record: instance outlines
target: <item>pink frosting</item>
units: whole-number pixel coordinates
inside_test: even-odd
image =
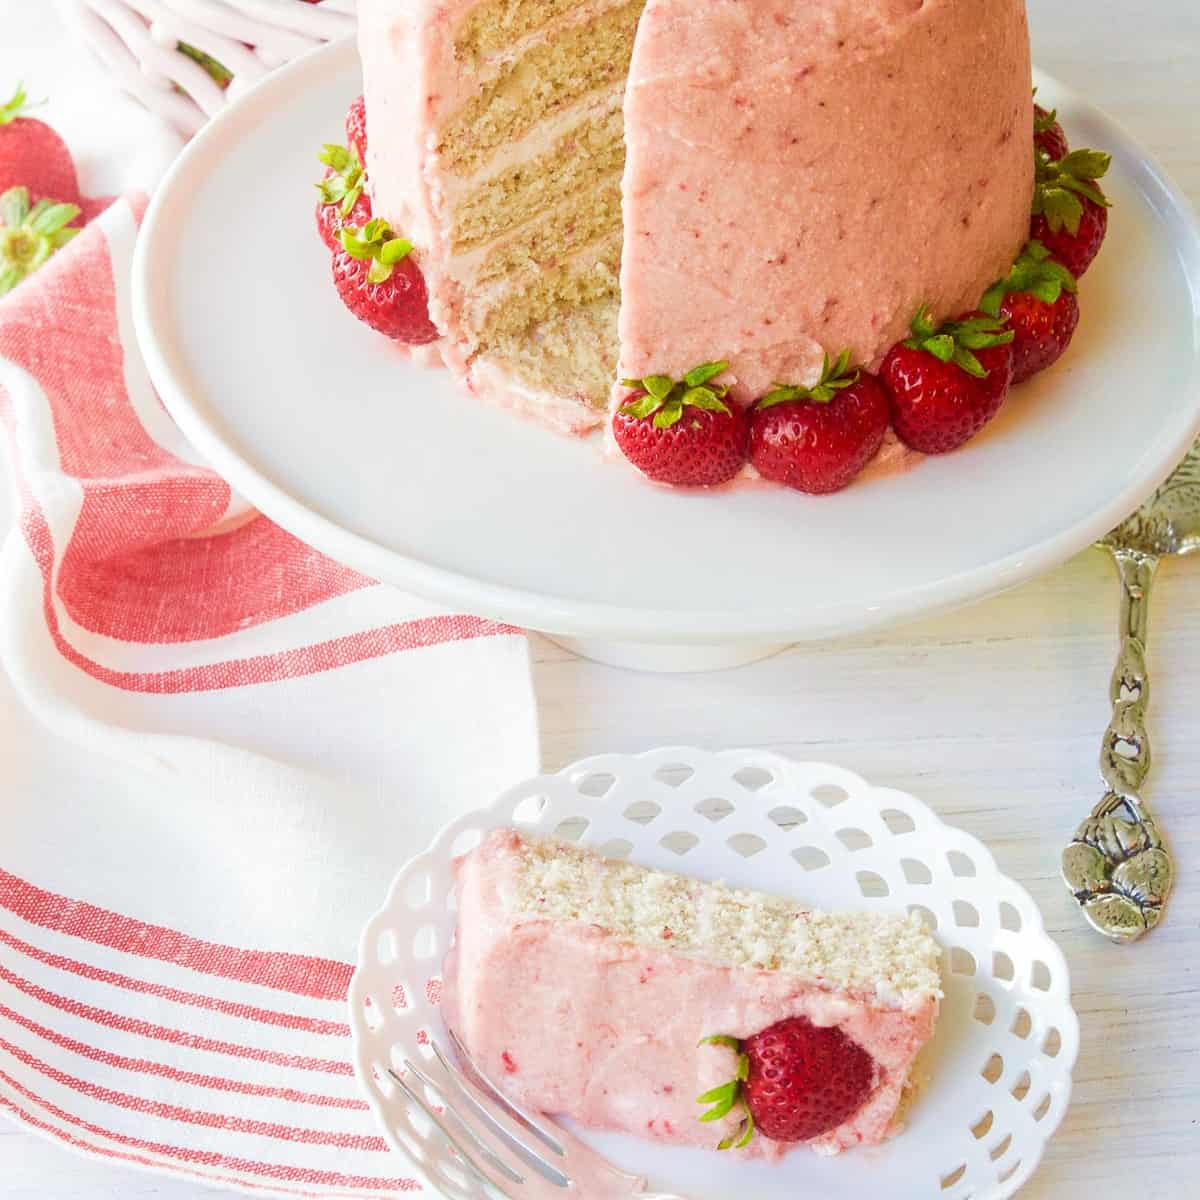
[[[452,59],[452,30],[457,17],[454,8],[465,9],[469,4],[453,6],[431,0],[359,0],[359,44],[368,114],[369,140],[366,167],[376,215],[384,217],[415,244],[415,257],[424,272],[430,293],[431,315],[443,333],[446,329],[439,261],[444,250],[440,223],[434,210],[436,192],[427,170],[438,128],[448,110],[440,94]]]
[[[985,287],[1007,270],[1028,234],[1032,168],[1031,68],[1025,6],[1018,0],[709,0],[700,19],[694,0],[649,0],[640,26],[626,96],[625,248],[622,268],[621,377],[663,373],[678,377],[700,362],[729,359],[743,399],[756,397],[776,382],[811,382],[823,350],[853,349],[857,361],[872,363],[904,335],[917,306],[928,301],[940,316],[974,308]]]
[[[811,382],[822,353],[850,347],[858,360],[872,364],[902,336],[921,302],[946,316],[974,307],[987,284],[1006,271],[1027,235],[1032,172],[1029,40],[1022,0],[709,0],[648,0],[638,33],[624,105],[627,151],[619,377],[672,374],[719,357],[732,361],[738,399],[750,400],[776,382]],[[478,0],[359,0],[360,43],[371,134],[367,165],[377,210],[412,239],[429,288],[431,315],[445,336],[438,350],[454,374],[477,392],[561,428],[580,432],[598,417],[566,399],[528,394],[497,370],[472,364],[460,323],[467,269],[447,244],[448,216],[464,184],[444,169],[436,153],[441,128],[481,86],[480,72],[464,70],[454,57],[454,32]]]
[[[712,1033],[745,1038],[788,1016],[804,1016],[819,1026],[837,1026],[872,1055],[877,1065],[872,1096],[853,1118],[812,1145],[829,1154],[859,1144],[877,1144],[891,1133],[898,1105],[916,1055],[932,1033],[939,1003],[932,996],[893,1008],[876,999],[823,989],[812,982],[775,972],[722,967],[690,957],[622,943],[599,927],[516,915],[507,908],[518,836],[508,831],[493,836],[459,864],[457,943],[445,963],[445,1017],[484,1068],[515,1100],[537,1110],[570,1116],[588,1128],[620,1131],[668,1143],[711,1148],[738,1125],[737,1117],[702,1125],[696,1097],[733,1077],[735,1060],[732,1050],[697,1044]],[[757,1136],[746,1154],[776,1158],[788,1148]]]
[[[572,398],[532,393],[493,364],[475,361],[463,329],[462,314],[477,254],[456,255],[446,234],[457,199],[474,185],[447,172],[436,152],[441,128],[483,87],[480,71],[466,70],[456,58],[454,40],[463,20],[481,0],[358,0],[359,44],[369,118],[368,175],[375,210],[412,241],[428,288],[431,317],[444,336],[438,344],[438,356],[464,386],[482,398],[566,433],[583,433],[598,426],[603,416]],[[531,144],[520,158],[536,154],[538,146]],[[497,170],[498,159],[484,170]],[[550,136],[539,135],[545,146]]]

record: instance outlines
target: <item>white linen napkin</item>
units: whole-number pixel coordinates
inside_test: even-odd
[[[377,1133],[350,1071],[344,1000],[359,929],[382,900],[392,872],[449,817],[535,770],[539,753],[527,644],[520,631],[394,592],[333,563],[251,511],[184,443],[149,387],[129,319],[129,263],[147,188],[178,147],[174,134],[111,90],[43,10],[0,53],[0,92],[21,77],[54,102],[39,113],[70,140],[85,193],[120,193],[119,200],[94,204],[88,229],[0,304],[0,408],[18,517],[0,558],[0,655],[17,695],[42,724],[92,753],[94,766],[50,791],[26,721],[0,713],[0,1109],[29,1128],[89,1154],[263,1194],[396,1196],[417,1186]]]

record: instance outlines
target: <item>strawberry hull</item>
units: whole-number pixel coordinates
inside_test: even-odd
[[[1084,200],[1084,213],[1077,232],[1073,233],[1067,228],[1053,229],[1045,216],[1035,216],[1031,226],[1031,237],[1045,245],[1055,259],[1060,262],[1077,278],[1084,275],[1097,257],[1107,236],[1108,210],[1090,200]]]

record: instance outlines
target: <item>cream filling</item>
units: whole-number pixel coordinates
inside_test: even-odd
[[[550,219],[558,209],[554,205],[538,211],[519,223],[511,226],[501,235],[488,242],[483,242],[452,257],[450,272],[456,280],[466,286],[473,286],[484,264],[496,250],[519,240],[534,231],[541,223]],[[612,233],[611,228],[587,245],[592,245]],[[577,247],[575,251],[560,256],[560,261],[566,261],[569,256],[587,247]],[[480,284],[481,288],[494,287],[497,280],[490,283]],[[607,175],[595,182],[599,183],[612,177]]]
[[[590,94],[545,119],[530,133],[499,150],[477,171],[469,176],[447,174],[441,181],[440,191],[446,203],[454,206],[465,197],[486,186],[493,179],[508,170],[544,154],[573,129],[589,120],[603,117],[622,106],[625,84],[621,81],[605,91]]]
[[[521,297],[531,284],[536,285],[540,277],[532,273],[521,273],[516,275],[481,284],[466,293],[468,297],[464,305],[463,316],[474,337],[480,336],[491,313],[507,304],[519,303]],[[603,260],[615,250],[619,253],[623,238],[623,231],[612,231],[562,257],[553,272],[567,278],[579,278],[587,274],[590,265],[597,268],[603,264]],[[614,378],[617,365],[614,359]],[[572,271],[577,266],[581,269]]]

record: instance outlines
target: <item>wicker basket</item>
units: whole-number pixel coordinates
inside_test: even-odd
[[[229,99],[268,71],[321,43],[353,31],[355,0],[58,0],[70,28],[75,29],[113,74],[122,87],[189,137],[225,106]]]

